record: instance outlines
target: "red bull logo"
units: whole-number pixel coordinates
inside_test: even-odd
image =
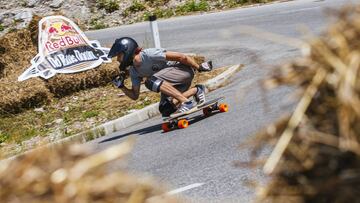
[[[49,27],[47,29],[48,37],[49,35],[48,39],[44,45],[45,45],[46,50],[50,52],[70,46],[75,46],[87,43],[82,38],[73,28],[73,27],[66,23],[62,21],[58,22],[55,22],[51,23]]]
[[[62,22],[56,22],[52,24],[51,25],[48,29],[48,33],[51,35],[56,36],[62,36],[66,34],[67,32],[74,31],[72,27],[71,26],[66,24]]]

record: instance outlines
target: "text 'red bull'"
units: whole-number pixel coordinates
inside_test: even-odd
[[[45,47],[49,52],[54,51],[64,47],[76,45],[86,44],[86,42],[78,35],[74,36],[68,36],[62,37],[58,40],[54,42],[48,41],[45,43]]]

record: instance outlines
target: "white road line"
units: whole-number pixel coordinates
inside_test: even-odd
[[[183,192],[187,190],[193,189],[194,188],[199,187],[205,184],[206,183],[195,183],[184,187],[173,190],[165,194],[168,195],[172,195]]]

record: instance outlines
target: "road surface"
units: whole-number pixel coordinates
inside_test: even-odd
[[[289,88],[280,88],[265,94],[261,91],[259,81],[267,77],[274,65],[283,63],[300,55],[300,51],[294,47],[279,44],[243,33],[244,26],[252,26],[273,33],[289,37],[301,39],[303,35],[300,31],[304,26],[314,34],[319,34],[332,19],[328,18],[324,13],[324,8],[337,8],[346,3],[346,0],[300,0],[232,10],[208,14],[180,17],[158,21],[162,46],[168,50],[186,52],[198,53],[212,59],[217,67],[236,64],[245,64],[245,68],[236,74],[230,84],[209,94],[209,98],[224,96],[231,109],[228,113],[218,114],[204,120],[198,119],[186,129],[173,131],[165,134],[161,132],[161,118],[157,117],[113,134],[93,141],[89,144],[100,150],[117,143],[122,142],[130,135],[135,135],[137,139],[136,145],[129,159],[129,170],[136,172],[150,174],[171,185],[171,189],[186,188],[181,194],[192,199],[196,202],[225,202],[250,202],[254,197],[254,190],[245,184],[248,179],[263,182],[265,178],[260,169],[250,169],[233,167],[233,163],[238,160],[243,161],[249,160],[249,151],[239,148],[239,144],[248,139],[261,128],[293,109],[294,103],[289,102],[288,96],[293,90]],[[123,36],[131,36],[138,40],[143,47],[152,47],[149,23],[145,22],[136,24],[85,33],[90,39],[97,39],[103,44],[111,45],[115,38]],[[115,169],[121,164],[115,163],[111,166]]]

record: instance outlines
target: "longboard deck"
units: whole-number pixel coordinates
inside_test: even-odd
[[[167,122],[168,121],[174,120],[181,117],[194,113],[210,106],[218,102],[223,99],[225,98],[223,97],[219,97],[205,102],[205,103],[198,105],[190,111],[189,111],[182,113],[172,114],[168,117],[163,119],[163,121]]]

